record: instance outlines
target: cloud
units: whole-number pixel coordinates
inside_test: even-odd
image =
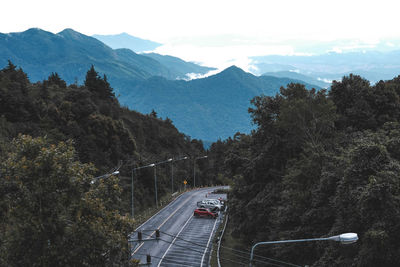
[[[293,47],[286,45],[250,44],[229,43],[224,46],[217,45],[211,46],[204,43],[197,45],[187,43],[181,44],[177,43],[171,44],[167,43],[155,49],[154,52],[164,55],[170,55],[178,57],[186,61],[199,63],[203,66],[214,67],[220,70],[222,70],[233,65],[235,65],[243,69],[243,70],[251,72],[255,70],[255,67],[250,57],[254,56],[278,54],[279,55],[295,55]]]
[[[300,73],[300,70],[298,69],[294,69],[296,70],[289,70],[289,72]]]
[[[323,78],[318,77],[317,79],[318,81],[322,81],[326,83],[331,83],[334,81],[329,79]]]
[[[214,75],[220,72],[222,70],[216,69],[218,70],[212,70],[206,73],[207,74],[195,73],[188,73],[186,74],[186,78],[183,78],[183,80],[190,81],[188,80],[199,79],[209,77],[209,76]]]
[[[371,40],[366,42],[360,41],[347,41],[347,44],[337,45],[335,46],[331,49],[326,52],[332,52],[339,53],[363,50],[368,49],[373,49],[377,47],[377,44],[379,44],[379,41],[377,40]]]

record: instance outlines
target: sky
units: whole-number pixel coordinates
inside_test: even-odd
[[[333,42],[339,43],[331,49],[339,53],[351,47],[373,47],[383,40],[400,39],[400,17],[398,13],[400,9],[400,1],[396,0],[363,1],[353,0],[203,0],[115,0],[111,1],[99,0],[34,0],[3,1],[0,16],[0,32],[5,33],[23,31],[35,27],[55,33],[59,32],[66,28],[71,28],[86,35],[101,34],[116,34],[124,32],[137,37],[154,41],[164,44],[155,51],[161,54],[168,54],[205,65],[223,68],[234,64],[246,70],[250,67],[251,56],[274,54],[294,55],[299,54],[309,54],[313,51],[310,47]]]

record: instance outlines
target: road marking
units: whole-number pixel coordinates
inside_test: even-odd
[[[201,262],[200,267],[204,266],[203,265],[204,258],[206,253],[212,237],[214,232],[215,227],[218,220],[219,219],[215,219],[215,222],[213,228],[211,232],[210,237],[208,241],[207,245],[204,251],[204,254],[203,254]]]
[[[185,194],[182,194],[172,201],[166,206],[162,209],[160,210],[152,216],[138,227],[134,230],[136,231],[140,228],[150,220],[157,215],[166,208],[176,202],[176,200],[177,200],[183,196]]]
[[[175,237],[168,248],[167,249],[161,258],[161,259],[158,265],[156,266],[158,267],[160,266],[164,258],[176,240],[179,235],[188,223],[193,217],[192,215],[186,222],[184,225]]]
[[[159,230],[174,214],[183,206],[190,200],[191,200],[191,197],[190,197],[182,203],[172,214],[161,223],[162,224],[157,227]],[[144,244],[144,242],[141,243],[131,254],[132,257]],[[154,230],[149,236],[147,239],[150,239],[151,237],[155,232]],[[153,218],[155,216],[154,214]],[[166,208],[162,209],[163,210]],[[190,218],[192,218],[191,216]]]

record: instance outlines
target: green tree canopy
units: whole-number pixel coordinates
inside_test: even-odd
[[[230,233],[248,247],[259,241],[297,239],[328,236],[349,232],[358,232],[359,242],[344,248],[336,243],[286,244],[258,252],[266,256],[302,265],[327,266],[398,266],[400,259],[400,245],[398,237],[400,233],[400,152],[400,101],[400,77],[387,81],[381,81],[373,86],[366,80],[355,74],[333,83],[329,94],[324,90],[306,90],[302,84],[290,84],[275,96],[258,96],[252,100],[253,107],[248,110],[257,128],[249,135],[237,135],[232,139],[215,143],[211,146],[210,157],[220,164],[213,169],[216,176],[227,175],[234,181],[229,199]]]
[[[132,230],[132,221],[127,217],[121,215],[115,208],[120,202],[121,189],[118,185],[117,177],[98,181],[92,185],[94,166],[76,161],[76,154],[71,142],[61,142],[57,144],[52,144],[45,138],[34,138],[27,136],[20,136],[12,142],[6,158],[0,162],[0,216],[1,224],[0,266],[103,266],[130,265],[127,237]]]
[[[115,96],[113,92],[113,90],[107,80],[107,78],[105,74],[102,79],[98,73],[95,69],[93,65],[92,65],[90,69],[88,70],[84,84],[89,90],[100,97],[104,99],[111,99],[115,98]]]

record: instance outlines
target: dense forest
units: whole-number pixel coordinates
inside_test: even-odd
[[[249,135],[238,133],[231,138],[213,143],[209,151],[207,160],[197,162],[196,184],[231,183],[232,189],[229,195],[230,233],[249,248],[256,242],[263,241],[324,237],[349,232],[357,232],[360,238],[357,243],[347,246],[334,242],[288,244],[257,248],[256,254],[298,264],[318,266],[398,266],[400,262],[400,133],[400,77],[372,85],[360,76],[350,75],[332,84],[330,90],[308,90],[302,84],[291,83],[274,96],[257,96],[252,101],[249,111],[256,129]],[[154,204],[154,182],[151,168],[131,172],[134,168],[169,159],[189,158],[174,163],[174,188],[180,188],[185,178],[190,184],[193,171],[193,158],[206,154],[202,143],[178,132],[169,118],[158,118],[156,110],[146,115],[121,107],[105,76],[100,77],[93,66],[87,71],[84,85],[68,84],[55,72],[42,82],[31,83],[25,73],[10,62],[0,73],[0,266],[93,266],[129,265],[127,236],[133,229],[133,221],[130,217],[131,178],[134,173],[136,207],[138,212]],[[159,196],[171,194],[171,165],[164,164],[157,167]],[[120,175],[94,179],[119,169]]]
[[[210,155],[218,163],[213,170],[214,175],[233,178],[233,187],[229,196],[230,232],[249,248],[257,242],[279,240],[325,237],[351,232],[358,233],[359,241],[351,245],[343,245],[336,242],[315,242],[262,246],[255,249],[257,254],[301,265],[324,266],[400,266],[400,172],[400,76],[391,80],[379,82],[372,86],[368,81],[356,75],[349,75],[338,81],[334,81],[330,90],[307,90],[302,84],[290,84],[276,95],[255,97],[249,110],[256,128],[250,135],[238,134],[224,141],[218,141],[211,146]]]
[[[202,143],[178,132],[170,119],[157,117],[156,111],[146,115],[121,107],[105,76],[101,77],[93,66],[88,70],[83,85],[72,84],[68,85],[55,72],[42,82],[32,83],[21,69],[10,63],[0,71],[0,254],[0,266],[87,266],[116,266],[129,264],[127,235],[133,231],[133,221],[130,217],[131,193],[131,178],[134,173],[135,203],[137,213],[154,204],[154,188],[153,171],[149,168],[132,172],[136,168],[168,159],[189,158],[174,163],[174,189],[182,187],[185,178],[191,186],[193,171],[193,158],[206,154]],[[171,163],[157,166],[158,196],[171,195]],[[196,167],[199,185],[216,182],[207,178],[208,161],[198,161]],[[119,175],[105,175],[117,170]]]

